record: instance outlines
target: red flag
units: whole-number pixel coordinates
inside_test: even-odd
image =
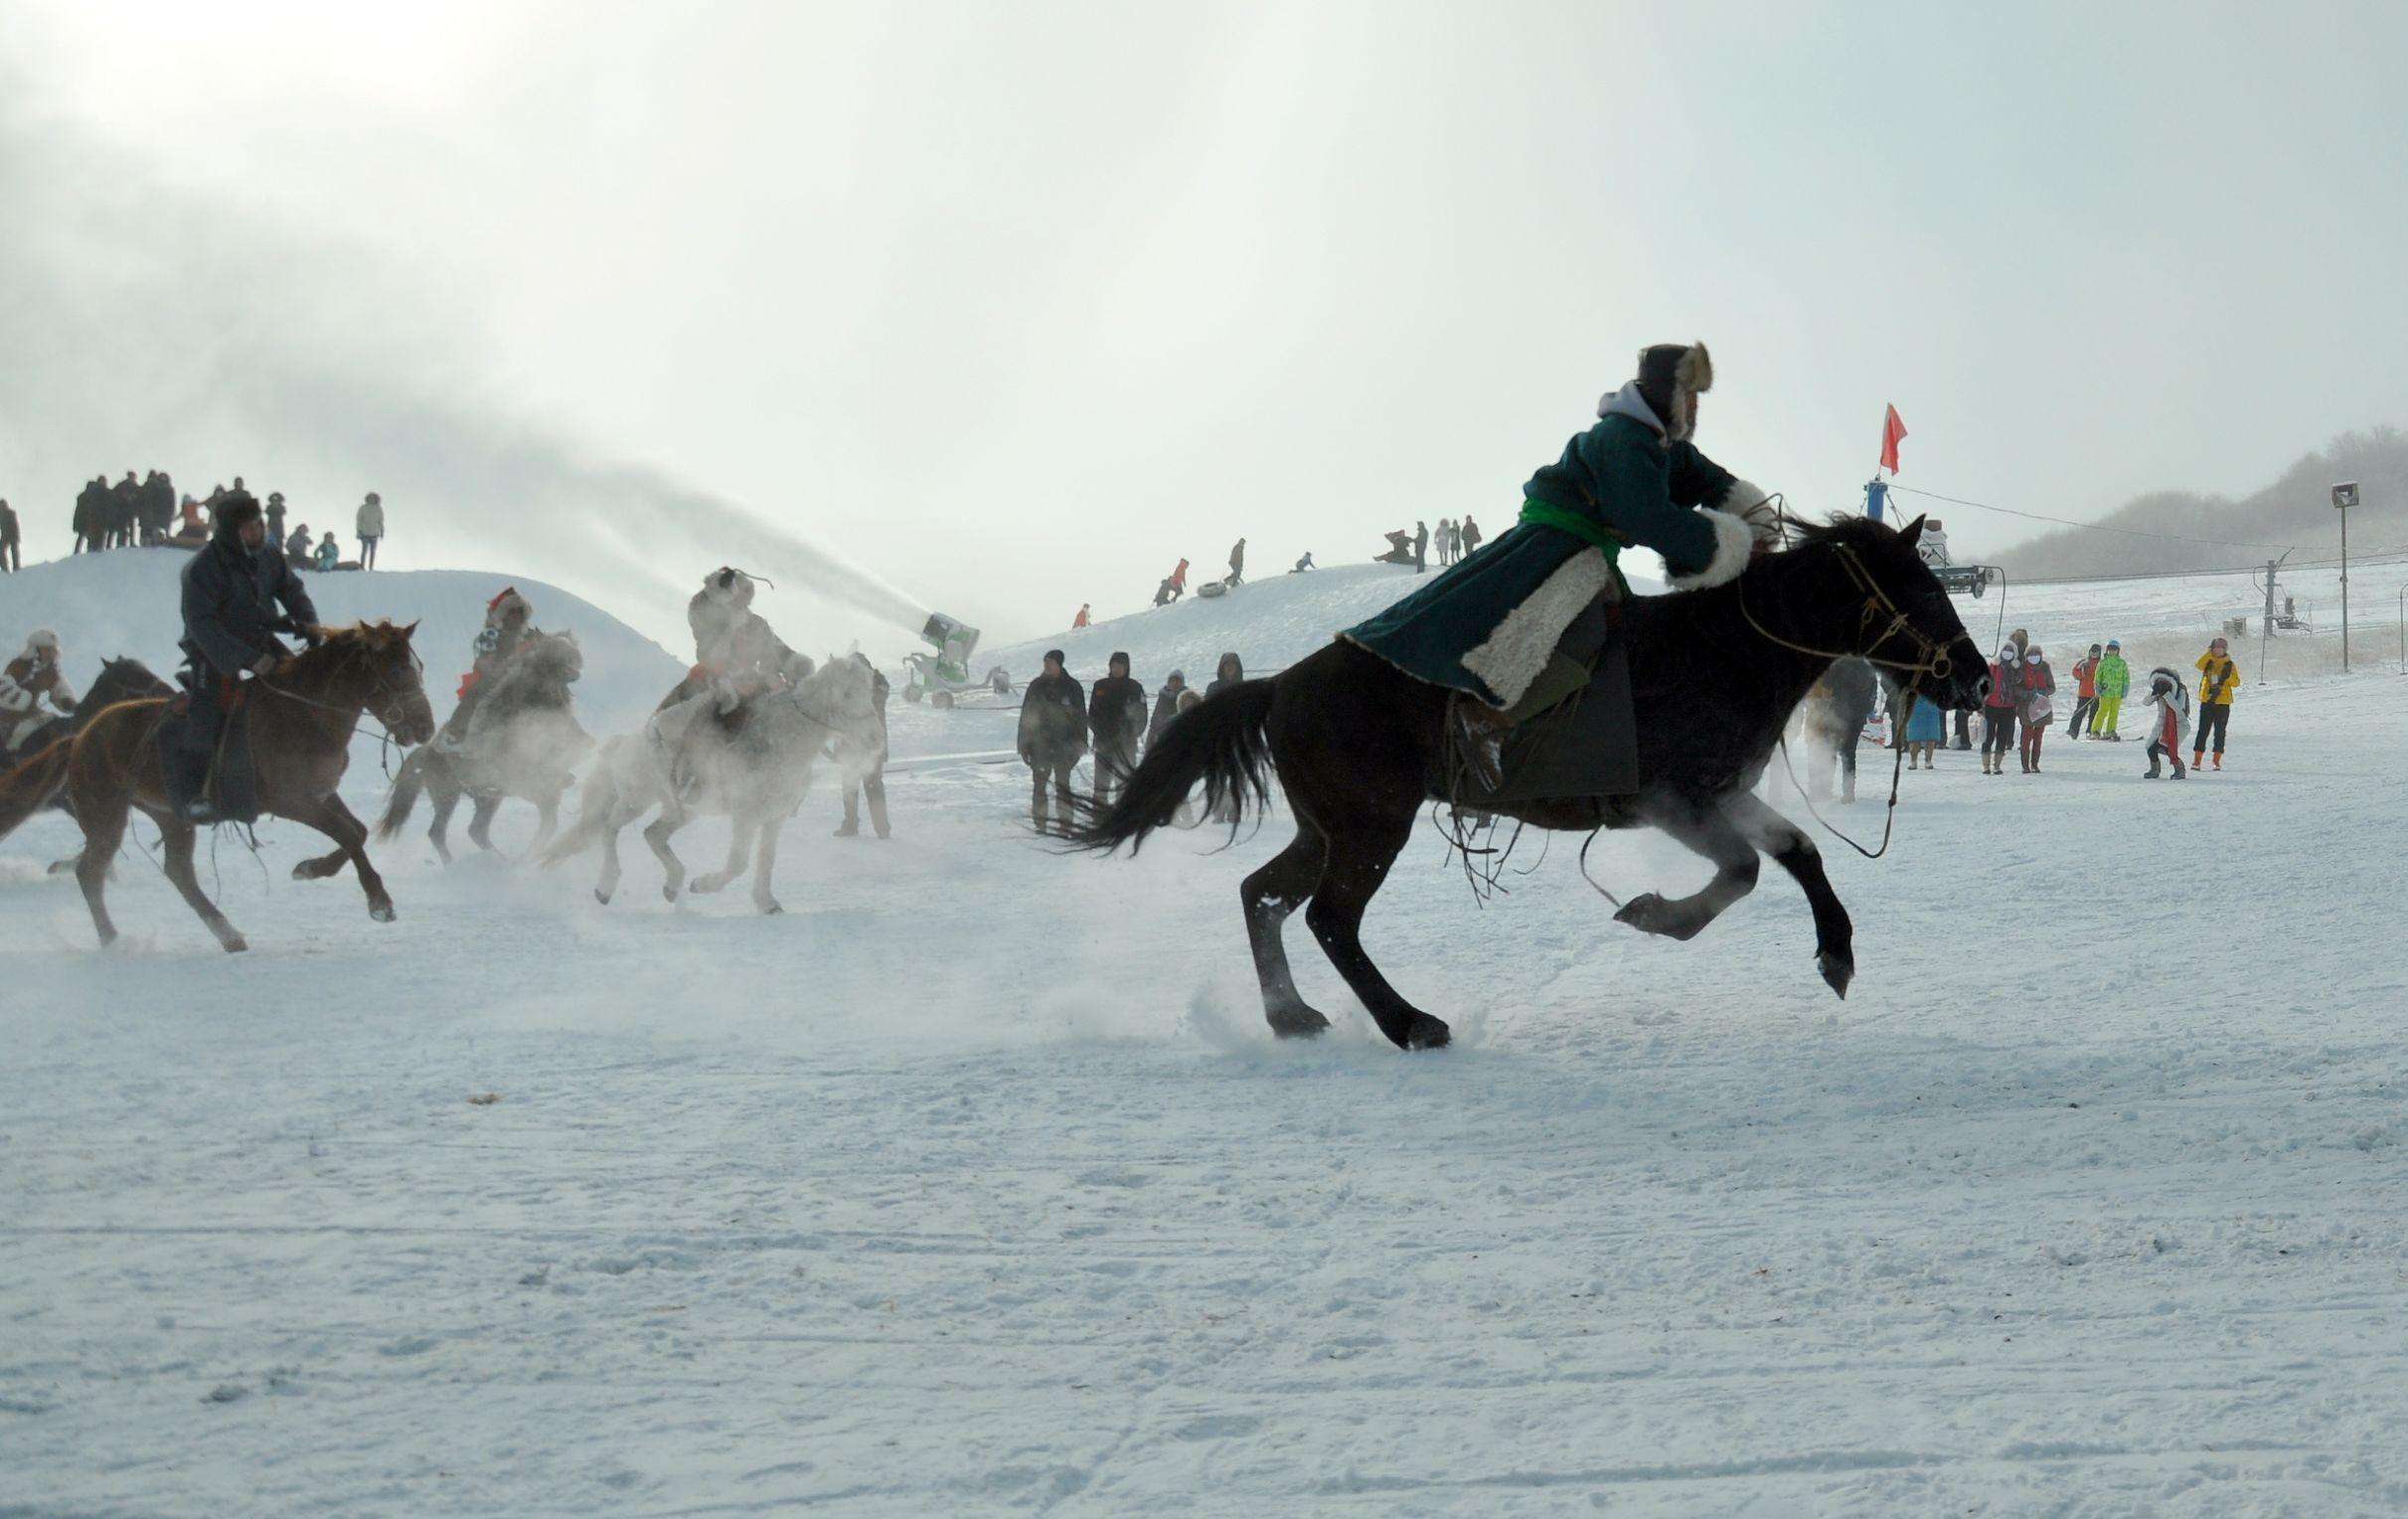
[[[1893,404],[1886,407],[1879,465],[1894,474],[1899,470],[1898,444],[1909,434]]]

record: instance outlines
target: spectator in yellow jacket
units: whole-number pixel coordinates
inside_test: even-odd
[[[2230,658],[2226,638],[2216,637],[2195,664],[2200,676],[2192,767],[2197,769],[2212,738],[2213,768],[2220,771],[2231,703],[2240,684],[2236,663]]]

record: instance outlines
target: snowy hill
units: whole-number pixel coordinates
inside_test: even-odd
[[[458,673],[466,668],[486,603],[504,585],[515,584],[534,603],[537,625],[549,631],[574,631],[585,655],[585,673],[576,691],[586,727],[603,734],[636,728],[682,671],[682,663],[619,619],[566,591],[541,582],[480,572],[432,571],[306,574],[306,586],[324,620],[334,624],[378,618],[420,622],[414,644],[426,666],[426,684],[438,718],[449,711]],[[67,651],[69,680],[81,690],[106,656],[133,655],[168,677],[180,663],[179,575],[191,557],[182,550],[146,549],[78,556],[31,566],[23,573],[0,579],[0,641],[12,656],[27,630],[44,625],[59,631]]]

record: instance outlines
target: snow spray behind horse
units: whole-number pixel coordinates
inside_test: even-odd
[[[1620,909],[1616,922],[1686,941],[1754,887],[1762,850],[1796,880],[1813,908],[1820,973],[1842,997],[1853,975],[1852,929],[1811,839],[1752,793],[1793,710],[1836,658],[1856,655],[1890,671],[1920,698],[1954,708],[1979,702],[1987,667],[1915,547],[1921,519],[1899,531],[1859,518],[1804,531],[1796,548],[1759,557],[1733,581],[1709,589],[1630,599],[1619,634],[1630,668],[1638,782],[1633,794],[1483,803],[1482,808],[1549,830],[1656,828],[1712,862],[1716,874],[1700,891],[1677,901],[1646,893]],[[1386,1037],[1407,1050],[1447,1044],[1449,1024],[1409,1003],[1373,965],[1359,936],[1364,914],[1407,840],[1424,801],[1454,801],[1463,773],[1449,742],[1448,691],[1416,679],[1351,642],[1336,641],[1272,679],[1243,682],[1173,722],[1131,778],[1122,800],[1071,831],[1074,844],[1099,852],[1142,844],[1201,782],[1209,808],[1268,804],[1268,772],[1275,770],[1299,823],[1295,842],[1241,884],[1241,902],[1270,1026],[1283,1037],[1320,1034],[1330,1022],[1296,990],[1281,935],[1285,920],[1301,906],[1314,936]]]

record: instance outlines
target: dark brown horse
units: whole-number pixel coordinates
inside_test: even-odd
[[[1633,599],[1624,617],[1642,782],[1638,795],[1509,804],[1496,811],[1554,831],[1655,827],[1714,863],[1713,880],[1688,898],[1637,897],[1615,919],[1645,931],[1687,940],[1753,888],[1762,850],[1797,881],[1813,908],[1820,973],[1843,997],[1853,974],[1852,929],[1811,839],[1752,793],[1792,712],[1836,657],[1858,654],[1889,670],[1920,697],[1954,708],[1979,702],[1987,667],[1915,547],[1922,519],[1899,531],[1859,518],[1806,530],[1798,547],[1759,558],[1734,582],[1709,590]],[[1335,642],[1271,679],[1241,683],[1174,721],[1132,776],[1122,799],[1072,831],[1077,845],[1104,853],[1167,825],[1200,781],[1209,808],[1268,803],[1268,770],[1275,770],[1299,824],[1295,842],[1241,884],[1241,900],[1270,1026],[1282,1036],[1315,1035],[1330,1024],[1295,988],[1280,930],[1300,906],[1318,942],[1389,1040],[1408,1050],[1447,1044],[1449,1025],[1407,1001],[1372,964],[1360,939],[1361,921],[1428,800],[1447,800],[1446,694],[1348,642]]]
[[[80,731],[100,713],[122,701],[174,696],[175,688],[155,675],[142,661],[127,656],[104,660],[101,671],[72,712],[37,728],[16,753],[30,759],[49,746]],[[80,854],[53,862],[48,871],[55,876],[75,869]],[[68,811],[68,798],[61,792],[47,805]]]
[[[321,645],[285,660],[270,674],[249,684],[249,743],[262,810],[315,827],[337,843],[334,853],[296,865],[294,879],[320,879],[354,864],[377,921],[393,921],[393,902],[363,850],[368,830],[336,793],[349,761],[350,741],[365,711],[403,744],[423,743],[435,727],[410,640],[414,627],[380,623],[329,630]],[[201,889],[193,868],[197,827],[176,813],[169,802],[157,737],[170,703],[163,698],[120,703],[98,714],[80,733],[53,744],[0,781],[0,837],[64,791],[86,840],[76,872],[103,945],[117,936],[102,900],[107,870],[136,806],[161,829],[164,873],[230,952],[247,944]]]

